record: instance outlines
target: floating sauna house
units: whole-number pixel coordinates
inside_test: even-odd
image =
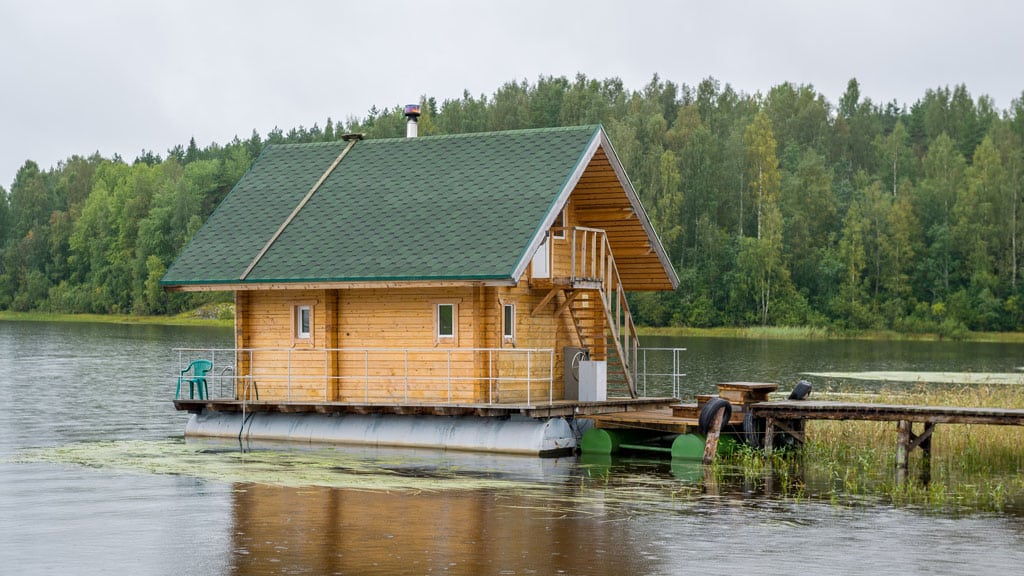
[[[169,291],[233,291],[235,302],[235,347],[227,350],[182,350],[177,408],[194,412],[185,434],[473,449],[531,453],[555,453],[573,449],[578,435],[571,422],[578,415],[668,405],[670,398],[641,398],[638,341],[624,291],[673,290],[679,279],[601,125],[442,136],[364,140],[352,134],[337,142],[268,146],[166,272],[161,284]],[[410,125],[419,110],[410,109]]]

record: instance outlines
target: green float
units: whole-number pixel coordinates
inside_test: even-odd
[[[634,430],[621,430],[592,428],[584,433],[580,443],[581,453],[586,454],[615,454],[622,450],[634,450],[670,454],[672,459],[691,460],[702,460],[704,451],[706,436],[698,434],[681,434],[676,436],[669,447],[656,445],[654,441],[664,438],[663,433]],[[737,443],[733,436],[723,435],[718,442],[717,455],[727,455],[735,450]]]

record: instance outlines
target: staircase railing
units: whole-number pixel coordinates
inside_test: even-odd
[[[639,341],[614,257],[605,230],[582,227],[551,228],[552,239],[564,236],[566,232],[570,232],[571,246],[569,277],[570,285],[577,288],[595,288],[600,293],[609,335],[623,368],[624,375],[632,397],[637,397],[637,352]]]

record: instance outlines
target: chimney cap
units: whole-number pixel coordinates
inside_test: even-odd
[[[421,108],[419,104],[409,104],[404,106],[404,114],[407,118],[412,119],[419,117],[421,114]]]

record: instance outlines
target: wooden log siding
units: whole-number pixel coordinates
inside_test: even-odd
[[[253,351],[238,356],[239,397],[244,397],[244,382],[255,381],[261,400],[368,402],[512,402],[557,400],[563,398],[561,347],[578,345],[567,318],[547,314],[532,318],[528,312],[541,301],[547,292],[531,289],[526,279],[515,287],[459,287],[424,289],[293,290],[240,292],[236,297],[236,343]],[[457,313],[456,334],[454,339],[437,339],[435,310],[438,303],[454,303]],[[311,339],[295,339],[295,306],[304,303],[312,307]],[[502,336],[502,302],[516,304],[516,339],[507,343]],[[516,353],[525,349],[552,349],[557,353],[550,355]]]
[[[615,257],[623,283],[631,290],[672,290],[671,284],[665,280],[661,263],[651,244],[650,239],[635,217],[634,210],[606,154],[603,149],[596,152],[572,193],[573,225],[605,230],[610,243],[616,250]]]

